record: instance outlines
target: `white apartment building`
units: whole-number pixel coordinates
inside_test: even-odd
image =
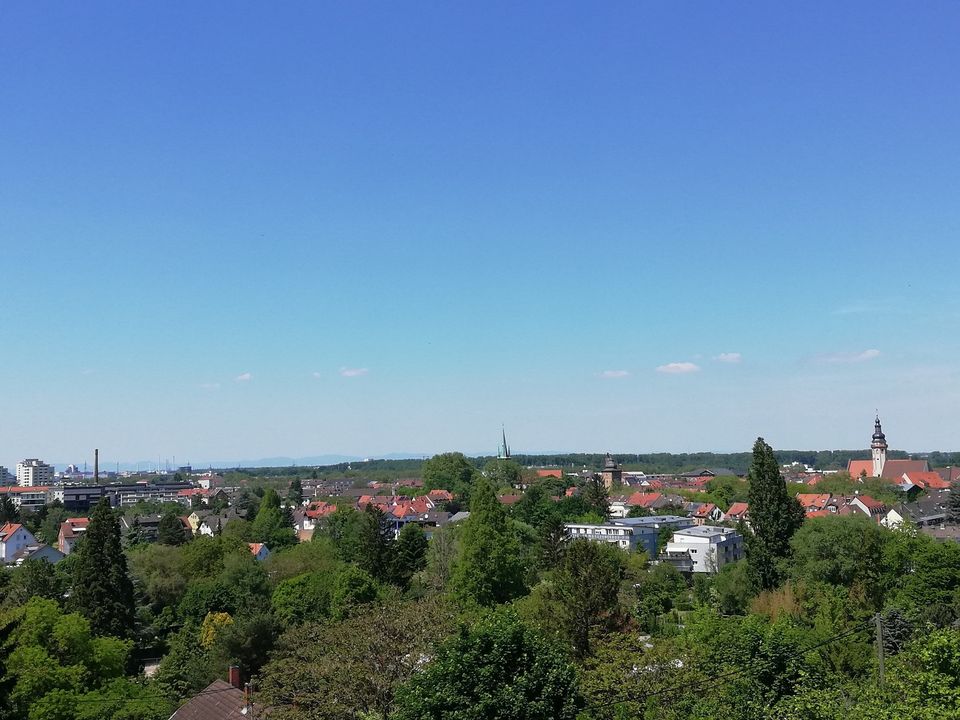
[[[705,525],[678,530],[664,548],[667,556],[684,553],[689,555],[693,572],[708,573],[716,573],[726,564],[740,560],[744,555],[744,538],[731,528]]]
[[[675,516],[647,516],[649,517],[615,519],[603,524],[564,523],[567,535],[571,540],[582,539],[613,544],[626,551],[645,550],[650,558],[655,557],[659,533],[662,527],[681,528],[691,527],[694,523],[691,519]]]
[[[46,486],[53,485],[55,481],[55,474],[54,467],[46,464],[42,461],[38,459],[25,459],[17,464],[17,484],[21,487],[27,487]]]

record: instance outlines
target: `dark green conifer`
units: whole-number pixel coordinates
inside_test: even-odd
[[[753,448],[753,457],[749,472],[749,519],[753,535],[747,538],[747,553],[753,582],[758,589],[765,590],[776,588],[783,579],[782,563],[790,554],[790,539],[804,521],[804,512],[796,498],[790,497],[777,460],[772,449],[762,438],[758,438]]]
[[[74,607],[89,620],[95,634],[127,637],[131,635],[134,627],[134,602],[133,587],[128,572],[126,559],[121,546],[119,522],[106,497],[98,503],[91,516],[90,522],[81,542],[76,546],[72,569],[73,583],[71,601]]]

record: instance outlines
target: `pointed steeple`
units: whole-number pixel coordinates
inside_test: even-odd
[[[506,440],[505,434],[505,430],[502,425],[502,446],[498,448],[498,458],[503,459],[510,459],[510,450]]]

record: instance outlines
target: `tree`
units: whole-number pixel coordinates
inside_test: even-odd
[[[289,503],[295,507],[299,507],[303,501],[303,491],[302,482],[299,477],[295,477],[292,481],[290,485],[287,497]]]
[[[951,486],[951,490],[947,505],[947,517],[948,521],[954,524],[960,524],[960,482],[954,482]]]
[[[253,522],[250,529],[254,541],[264,543],[273,551],[295,544],[298,540],[280,505],[280,499],[275,490],[269,489],[263,495],[256,517]]]
[[[367,572],[353,565],[347,565],[337,576],[333,586],[330,604],[330,613],[336,619],[341,620],[353,614],[358,607],[373,602],[377,598],[379,591],[379,587],[375,579]]]
[[[67,512],[60,501],[56,501],[48,506],[46,515],[41,523],[39,533],[39,539],[46,544],[56,545],[58,541],[60,527],[64,520],[69,516]]]
[[[7,494],[4,494],[0,499],[0,524],[4,524],[8,522],[19,522],[20,518],[20,514],[13,502]]]
[[[584,483],[582,494],[584,501],[588,507],[588,510],[596,513],[606,519],[609,514],[609,496],[606,488],[600,475],[595,474]]]
[[[773,450],[762,438],[758,438],[753,448],[753,457],[749,472],[749,506],[750,520],[753,536],[747,538],[747,551],[753,583],[760,589],[773,589],[780,584],[784,573],[783,562],[790,554],[790,539],[803,522],[804,512],[798,501],[789,495]]]
[[[623,568],[619,550],[609,545],[581,539],[570,542],[565,549],[562,560],[554,575],[553,582],[553,594],[558,606],[558,618],[566,636],[570,641],[576,657],[580,660],[590,654],[590,632],[595,628],[609,626],[617,617],[619,608],[618,595]]]
[[[557,512],[547,517],[538,530],[540,546],[540,563],[543,568],[550,569],[556,566],[563,557],[563,551],[568,540],[566,529],[563,519]]]
[[[316,622],[329,617],[333,590],[334,576],[328,573],[310,572],[281,582],[273,592],[272,605],[276,616],[286,626],[297,625],[307,621]]]
[[[270,717],[279,720],[299,720],[303,718],[322,718],[326,720],[355,720],[359,718],[385,718],[393,715],[395,689],[417,671],[424,657],[428,657],[435,643],[448,633],[454,619],[451,610],[438,600],[390,605],[375,604],[359,611],[355,616],[331,625],[310,623],[289,629],[281,638],[271,661],[262,671],[259,682],[259,692],[272,709]]]
[[[443,591],[449,583],[456,560],[459,554],[459,546],[456,536],[456,526],[448,526],[435,529],[429,544],[426,557],[426,573],[427,583],[436,591]]]
[[[176,546],[183,544],[186,540],[184,528],[179,516],[175,512],[169,511],[162,515],[158,524],[158,532],[157,539],[158,543],[165,545]]]
[[[460,534],[460,549],[451,580],[455,595],[462,601],[486,606],[510,600],[522,594],[525,588],[524,569],[520,560],[520,549],[516,533],[508,518],[491,485],[485,478],[481,477],[476,481],[470,507],[470,516],[463,524]]]
[[[559,648],[551,645],[510,613],[503,612],[490,615],[440,646],[431,660],[397,692],[395,720],[440,720],[448,717],[463,720],[573,720],[583,704],[578,688],[576,672]]]
[[[496,488],[503,487],[513,487],[521,483],[522,477],[522,467],[516,462],[509,459],[497,458],[489,461],[484,465],[483,473]]]
[[[423,463],[421,472],[425,489],[445,489],[451,491],[463,503],[469,503],[473,483],[478,473],[475,467],[462,453],[456,452],[438,454]]]
[[[888,532],[866,517],[845,516],[841,517],[821,517],[809,519],[793,536],[790,543],[792,552],[791,575],[796,579],[811,583],[822,583],[849,588],[857,585],[861,594],[865,595],[874,611],[881,609],[884,595],[883,578],[883,555]]]
[[[393,566],[391,574],[393,583],[402,588],[407,588],[414,574],[424,569],[426,562],[426,555],[428,547],[428,541],[422,528],[417,523],[407,523],[401,530],[394,546],[392,560]]]
[[[72,604],[89,620],[94,631],[99,634],[127,637],[132,634],[135,614],[133,586],[128,573],[127,562],[121,544],[119,522],[108,501],[105,497],[96,505],[83,538],[76,548],[72,566]]]

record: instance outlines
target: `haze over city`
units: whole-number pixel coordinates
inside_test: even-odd
[[[866,448],[876,408],[893,449],[956,450],[960,302],[955,288],[960,229],[957,5],[849,3],[808,8],[611,3],[602,14],[578,4],[370,5],[168,3],[125,5],[93,2],[51,11],[41,3],[6,4],[0,12],[0,158],[0,246],[4,259],[1,464],[35,456],[58,462],[91,462],[94,446],[112,463],[158,458],[202,465],[215,460],[460,451],[492,454],[504,424],[517,451],[745,451],[760,434],[778,448]]]

